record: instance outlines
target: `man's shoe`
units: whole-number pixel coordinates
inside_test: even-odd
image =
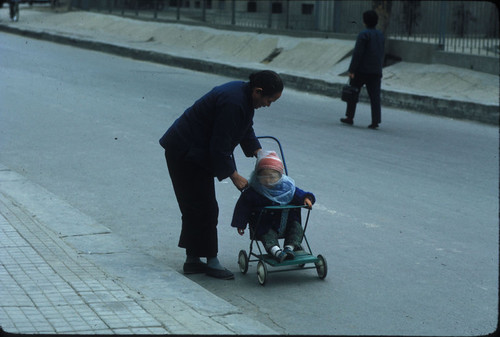
[[[190,263],[184,263],[183,270],[185,275],[186,274],[192,274],[205,273],[207,268],[207,264],[202,262],[194,262]]]
[[[373,123],[369,125],[368,128],[372,129],[376,129],[380,126],[377,124],[376,124]]]
[[[345,124],[352,125],[353,125],[353,119],[351,118],[341,118],[340,121]]]
[[[216,278],[221,279],[227,280],[234,279],[234,274],[225,268],[224,270],[207,267],[206,270],[206,275]]]

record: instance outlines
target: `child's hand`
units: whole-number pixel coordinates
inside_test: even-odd
[[[238,228],[237,230],[240,235],[244,235],[245,231],[246,230],[242,228]]]
[[[304,203],[304,205],[306,205],[308,209],[312,209],[312,203],[309,198],[305,198]]]

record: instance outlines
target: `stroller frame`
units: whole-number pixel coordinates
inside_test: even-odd
[[[268,206],[263,208],[260,212],[253,230],[250,226],[250,236],[251,240],[248,255],[244,249],[239,252],[238,261],[239,268],[243,275],[247,273],[250,262],[258,262],[257,267],[257,275],[259,284],[263,286],[266,282],[268,273],[279,272],[303,270],[304,269],[316,269],[320,279],[324,279],[327,274],[327,263],[325,259],[322,255],[314,256],[306,236],[306,231],[311,210],[304,205],[300,206],[286,205],[282,206]],[[291,260],[285,260],[280,263],[263,249],[257,238],[257,230],[261,222],[262,216],[268,212],[279,211],[283,217],[283,210],[300,209],[307,208],[308,210],[305,222],[303,226],[303,236],[300,242],[305,241],[307,249],[305,251],[302,246],[294,251],[295,258]],[[269,136],[261,136],[257,139],[265,138],[274,140],[278,145],[284,166],[285,174],[289,175],[288,172],[281,144],[275,137]],[[274,270],[268,270],[267,265],[274,267],[285,267]],[[258,253],[254,251],[254,242],[257,248]],[[306,267],[307,264],[313,264],[315,265]],[[278,239],[283,239],[282,233]]]

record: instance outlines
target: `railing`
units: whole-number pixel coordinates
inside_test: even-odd
[[[500,44],[498,10],[494,3],[483,1],[394,1],[391,15],[392,19],[388,31],[391,38],[403,39],[418,42],[424,42],[434,44],[444,51],[491,56],[498,56]]]
[[[373,1],[351,0],[318,0],[314,1],[286,0],[260,0],[256,1],[240,0],[81,0],[72,0],[72,5],[82,9],[164,21],[171,21],[234,26],[253,29],[282,30],[314,34],[340,34],[354,39],[357,33],[363,29],[362,12],[373,8]],[[397,1],[386,1],[386,13],[390,12],[388,21],[379,20],[379,26],[389,38],[434,44],[440,49],[445,51],[498,57],[500,42],[498,9],[492,1],[413,1],[409,0]],[[250,3],[254,3],[255,11],[249,11]],[[276,8],[275,3],[282,4]]]

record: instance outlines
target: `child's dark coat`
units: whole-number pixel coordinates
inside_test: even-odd
[[[252,228],[253,228],[263,207],[270,206],[278,206],[279,204],[270,200],[258,193],[252,188],[250,187],[241,194],[236,204],[233,215],[231,226],[238,228],[245,229],[248,222]],[[258,230],[256,234],[259,236],[269,231],[269,229],[279,230],[281,218],[281,211],[270,211],[263,215],[259,224]],[[304,201],[306,197],[314,204],[315,202],[315,196],[310,192],[304,191],[296,187],[294,196],[292,200],[288,205],[294,205],[299,206],[304,205]],[[287,224],[297,220],[300,224],[300,209],[291,209],[288,217]]]

